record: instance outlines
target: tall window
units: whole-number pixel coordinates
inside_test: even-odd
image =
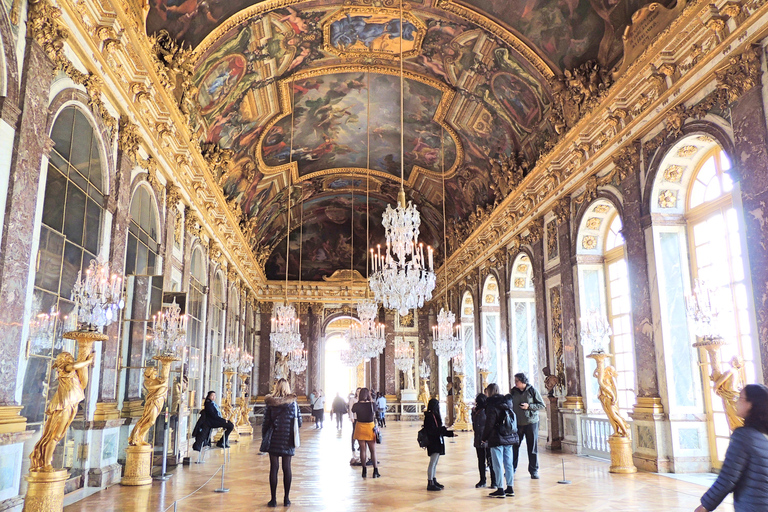
[[[61,336],[65,330],[63,323],[74,309],[71,300],[72,288],[80,270],[86,268],[99,252],[102,230],[104,198],[102,177],[103,173],[98,140],[91,125],[81,111],[74,107],[66,107],[58,116],[53,126],[51,136],[55,144],[50,156],[46,179],[39,247],[37,255],[31,330],[27,349],[29,357],[25,373],[22,401],[24,408],[21,413],[30,425],[41,424],[45,418],[45,404],[56,390],[52,378],[51,361],[63,350],[74,351]],[[56,450],[54,466],[72,467],[74,460],[74,442],[67,436],[63,451]],[[60,322],[43,323],[43,316],[57,311]]]
[[[510,283],[510,296],[509,303],[511,332],[511,346],[514,351],[513,367],[513,373],[524,372],[534,383],[538,378],[538,348],[536,330],[536,315],[532,273],[532,264],[527,254],[519,254],[513,264]]]
[[[474,308],[471,294],[467,291],[463,296],[460,314],[461,334],[464,343],[465,363],[465,381],[464,385],[465,395],[465,399],[473,401],[476,396],[472,393],[477,390],[476,377],[476,372],[467,369],[474,367],[475,336],[474,323]]]
[[[188,302],[187,342],[189,347],[188,365],[189,375],[189,389],[199,394],[203,393],[201,386],[201,376],[202,362],[201,358],[203,315],[205,303],[203,290],[205,279],[205,265],[203,259],[202,251],[198,248],[193,251],[192,255]],[[203,397],[199,396],[195,398],[195,405],[202,402]]]
[[[131,203],[130,213],[131,219],[128,236],[126,259],[126,275],[154,275],[159,272],[158,251],[159,247],[157,209],[154,201],[146,187],[141,186],[136,191]]]
[[[753,339],[750,316],[750,303],[746,280],[738,216],[733,206],[732,194],[733,184],[727,172],[732,166],[726,154],[718,147],[705,156],[690,185],[686,215],[688,223],[690,251],[693,277],[703,281],[708,288],[714,289],[719,311],[718,320],[721,334],[727,343],[719,354],[726,368],[734,358],[740,358],[743,362],[741,373],[742,382],[755,382]],[[719,397],[710,394],[705,397],[713,429],[711,435],[718,460],[723,460],[730,433]],[[708,367],[703,367],[704,381],[708,382]]]
[[[211,349],[210,353],[209,382],[206,389],[211,390],[215,390],[221,395],[221,384],[222,368],[221,361],[224,339],[223,327],[225,318],[223,277],[219,271],[214,279],[212,299],[212,317],[208,323],[210,330]]]
[[[506,344],[499,341],[500,325],[500,308],[498,283],[493,275],[486,279],[483,289],[481,307],[483,346],[489,350],[491,357],[491,366],[488,381],[498,383],[501,389],[509,388],[508,351]]]
[[[624,253],[624,240],[620,232],[622,227],[620,216],[616,212],[610,221],[605,237],[605,245],[604,249],[607,292],[608,319],[612,329],[611,346],[611,352],[614,356],[613,361],[618,373],[617,382],[620,409],[628,412],[633,408],[635,401],[634,351],[630,313],[631,311],[626,259]]]

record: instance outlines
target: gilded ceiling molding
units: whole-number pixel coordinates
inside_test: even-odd
[[[566,196],[558,200],[557,200],[553,208],[553,212],[558,224],[561,224],[569,222],[571,215],[571,201],[570,196]]]
[[[552,67],[517,36],[497,23],[488,19],[487,17],[452,0],[437,0],[435,4],[436,7],[457,15],[475,24],[491,33],[502,40],[514,49],[546,78],[550,78],[556,75]]]
[[[185,220],[184,224],[186,232],[195,237],[201,238],[202,231],[202,227],[199,223],[197,216],[193,210],[189,206],[185,206]]]
[[[359,64],[346,64],[315,68],[296,73],[278,82],[278,94],[281,113],[276,115],[265,125],[255,150],[258,168],[267,176],[286,172],[290,172],[294,183],[316,177],[342,173],[355,173],[364,174],[368,171],[364,168],[341,168],[324,170],[300,177],[297,162],[271,167],[263,161],[262,148],[263,141],[270,129],[283,118],[291,114],[291,96],[290,85],[296,81],[336,73],[369,73],[399,76],[400,72],[399,68],[386,66],[370,66]],[[457,132],[444,120],[455,95],[454,89],[436,79],[404,69],[403,74],[405,78],[423,83],[441,91],[442,95],[432,120],[439,124],[452,139],[456,149],[456,155],[453,164],[445,173],[445,178],[451,178],[464,160],[464,149]],[[408,187],[413,187],[420,173],[438,180],[442,178],[442,174],[414,165],[407,183]],[[370,170],[371,175],[399,182],[399,177],[383,172]]]

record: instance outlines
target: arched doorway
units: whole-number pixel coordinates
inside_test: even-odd
[[[516,257],[512,267],[510,279],[509,310],[510,314],[511,340],[510,346],[513,351],[513,373],[524,372],[532,382],[536,382],[539,374],[537,328],[536,321],[535,298],[533,284],[533,268],[531,260],[528,254],[522,253]]]
[[[326,327],[323,357],[324,361],[323,389],[327,398],[328,407],[337,393],[344,399],[359,386],[360,378],[359,373],[363,372],[361,381],[365,383],[364,374],[364,364],[361,363],[358,367],[351,367],[343,365],[341,355],[342,351],[349,348],[345,337],[345,333],[351,324],[358,321],[350,317],[341,317],[331,321]]]
[[[490,274],[485,281],[481,298],[481,326],[482,346],[488,349],[490,356],[490,365],[488,383],[497,383],[501,390],[509,390],[508,348],[500,339],[500,307],[498,282],[494,276]]]

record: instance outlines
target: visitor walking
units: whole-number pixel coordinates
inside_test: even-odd
[[[271,429],[271,439],[267,450],[270,458],[270,473],[269,477],[271,496],[268,507],[276,507],[276,492],[280,459],[282,459],[284,494],[284,505],[287,506],[291,504],[289,497],[292,478],[291,463],[292,457],[295,453],[295,442],[294,419],[298,419],[298,426],[301,427],[302,421],[295,394],[291,394],[290,386],[286,379],[280,378],[276,384],[274,393],[265,397],[266,409],[262,431],[262,437]]]
[[[343,415],[347,413],[347,405],[345,401],[341,398],[338,391],[332,403],[332,412],[336,417],[336,424],[337,430],[342,430]]]
[[[492,486],[495,481],[495,474],[491,460],[490,451],[486,443],[481,440],[486,422],[486,414],[487,398],[484,393],[479,393],[475,400],[475,406],[472,412],[472,422],[474,434],[474,446],[476,450],[480,479],[475,488],[483,488],[487,486],[486,477],[486,466],[490,467],[491,481]]]
[[[439,491],[445,487],[436,480],[436,469],[440,455],[445,455],[445,448],[444,437],[455,437],[454,431],[448,431],[443,422],[440,412],[438,400],[433,398],[429,400],[425,414],[424,422],[423,426],[426,433],[428,442],[427,447],[427,453],[429,457],[428,472],[428,491]]]
[[[361,388],[358,387],[354,394],[350,394],[347,405],[347,411],[349,418],[352,423],[351,448],[354,460],[355,454],[355,420],[356,420],[354,411],[353,410],[353,406],[356,404]]]
[[[224,428],[224,433],[217,443],[217,446],[221,448],[229,448],[229,436],[234,428],[234,424],[223,417],[218,406],[215,401],[216,397],[216,393],[210,390],[204,403],[205,417],[205,422],[210,429],[220,428]]]
[[[490,497],[501,498],[508,496],[514,496],[514,475],[512,446],[519,443],[517,432],[516,422],[513,407],[513,400],[511,395],[500,395],[498,384],[492,383],[485,389],[488,397],[486,409],[486,422],[481,440],[486,442],[490,448],[495,479],[493,483],[497,490],[489,494]],[[507,485],[504,489],[503,482],[505,477]]]
[[[373,467],[373,478],[380,477],[377,461],[376,452],[376,436],[374,431],[375,423],[375,405],[371,398],[370,391],[366,388],[362,388],[359,393],[358,401],[353,405],[352,410],[356,417],[355,425],[353,436],[358,442],[360,449],[360,459],[362,467],[362,477],[366,479],[367,473],[366,460],[367,456],[366,451],[366,447],[370,450]]]
[[[532,479],[539,479],[538,468],[538,439],[539,411],[546,407],[540,394],[529,382],[524,373],[516,373],[514,377],[515,384],[511,391],[514,407],[514,411],[517,422],[519,444],[513,445],[513,467],[515,472],[518,464],[519,448],[525,438],[528,456],[528,470]]]
[[[324,409],[325,397],[322,389],[317,392],[312,403],[312,414],[315,419],[316,429],[320,429],[323,428],[324,418]]]
[[[308,398],[311,407],[313,407],[312,403],[314,403],[317,392],[314,388],[309,395]],[[316,425],[316,419],[314,415],[314,407],[313,409],[312,420]]]
[[[378,415],[378,423],[380,427],[386,427],[386,419],[385,414],[386,416],[387,403],[386,398],[383,393],[379,393],[376,402],[377,411]]]
[[[749,384],[742,389],[736,405],[736,414],[744,419],[744,426],[733,430],[721,470],[715,482],[701,498],[701,504],[694,512],[707,512],[715,510],[729,493],[734,492],[733,502],[735,512],[762,512],[768,510],[768,387],[760,384]]]

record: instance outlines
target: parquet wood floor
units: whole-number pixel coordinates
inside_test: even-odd
[[[554,511],[631,512],[640,511],[693,512],[706,487],[654,474],[610,475],[606,461],[542,451],[540,455],[541,480],[531,480],[525,470],[527,462],[523,454],[515,485],[516,497],[502,499],[488,498],[489,489],[474,489],[478,477],[471,433],[459,433],[456,438],[446,438],[448,452],[438,463],[437,478],[447,488],[440,492],[426,492],[427,454],[416,444],[416,434],[421,425],[416,422],[392,422],[383,430],[384,442],[379,446],[381,479],[361,479],[360,467],[349,467],[351,425],[347,420],[340,435],[330,421],[323,430],[317,430],[310,424],[302,428],[302,444],[293,460],[292,511],[466,511]],[[234,444],[231,450],[231,464],[227,466],[225,486],[232,490],[224,495],[212,491],[221,484],[218,475],[197,493],[178,504],[178,512],[203,511],[229,512],[269,510],[268,457],[258,454],[260,430],[253,439]],[[172,479],[143,489],[115,486],[91,496],[65,508],[65,512],[110,512],[115,511],[160,512],[172,507],[173,501],[188,494],[203,484],[223,461],[222,450],[214,449],[205,464],[177,467]],[[572,485],[557,485],[561,477],[561,458],[565,459],[566,473]],[[278,509],[282,509],[282,475],[278,488]],[[733,512],[730,499],[718,511]]]

